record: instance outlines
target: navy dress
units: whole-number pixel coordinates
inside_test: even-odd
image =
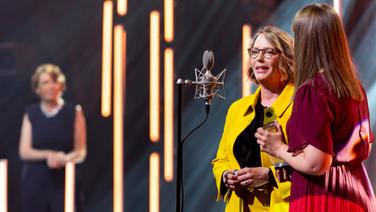
[[[57,169],[49,169],[45,160],[43,161],[25,161],[22,172],[21,181],[21,190],[22,212],[64,212],[65,168]],[[32,125],[32,147],[41,150],[46,149],[60,151],[67,153],[73,150],[74,142],[73,136],[74,132],[74,124],[76,111],[75,109],[75,105],[65,102],[63,106],[57,114],[51,117],[48,117],[42,113],[39,103],[31,105],[26,107],[26,112]]]

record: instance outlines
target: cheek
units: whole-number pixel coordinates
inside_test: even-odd
[[[279,61],[278,60],[274,60],[270,62],[270,66],[271,66],[273,70],[275,70],[279,69]]]
[[[34,90],[35,94],[40,95],[41,91],[40,92],[40,88],[38,88]]]
[[[255,66],[256,60],[251,59],[250,62],[250,68],[253,68]]]
[[[64,86],[60,84],[57,86],[57,90],[60,92],[62,92],[64,90]]]
[[[62,91],[63,90],[63,86],[62,85],[58,83],[54,83],[53,86],[54,90],[57,91]]]

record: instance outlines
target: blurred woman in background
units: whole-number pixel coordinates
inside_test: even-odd
[[[64,212],[65,171],[65,166],[68,162],[79,163],[85,159],[86,155],[86,127],[84,115],[81,107],[64,101],[62,95],[66,87],[65,77],[58,66],[51,64],[43,64],[38,67],[32,77],[32,90],[40,97],[40,102],[26,107],[26,112],[23,118],[20,140],[19,153],[22,160],[24,162],[21,179],[21,203],[22,211],[27,212]],[[76,211],[81,209],[76,205]]]

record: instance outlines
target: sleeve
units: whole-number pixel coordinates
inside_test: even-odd
[[[330,110],[327,99],[327,93],[320,90],[317,86],[315,87],[310,84],[306,84],[299,88],[295,95],[293,110],[287,127],[288,145],[289,145],[288,152],[295,152],[304,149],[307,145],[311,145],[326,153],[334,155],[333,150],[333,144],[331,128],[331,120],[333,120],[333,116]]]
[[[34,116],[35,112],[32,111],[36,111],[36,107],[37,108],[35,104],[31,104],[33,105],[29,105],[25,106],[25,113],[28,117],[31,124],[32,123],[35,121],[35,117]]]
[[[362,86],[362,90],[364,95],[365,106],[364,107],[366,111],[366,119],[369,120],[370,120],[369,104],[368,101],[366,92]],[[374,142],[375,138],[374,134],[372,130],[370,121],[368,121],[369,138],[370,143],[373,143]]]
[[[232,151],[226,147],[227,145],[227,140],[230,123],[231,115],[231,106],[227,114],[224,129],[217,152],[215,159],[212,161],[213,173],[215,178],[217,190],[218,192],[217,196],[217,200],[218,202],[221,198],[222,197],[226,195],[227,189],[222,182],[222,176],[225,171],[230,169],[230,166],[228,156],[228,151]]]

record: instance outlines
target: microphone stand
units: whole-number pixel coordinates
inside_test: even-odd
[[[177,85],[178,100],[177,107],[177,147],[177,165],[176,172],[177,170],[176,193],[176,212],[183,212],[184,201],[183,180],[183,145],[185,140],[195,131],[205,123],[208,117],[210,110],[210,106],[212,98],[217,95],[224,99],[224,96],[217,94],[219,87],[223,87],[224,73],[226,72],[226,68],[219,74],[217,76],[213,76],[210,71],[213,67],[214,63],[214,55],[212,51],[206,50],[203,55],[203,67],[201,70],[195,69],[195,74],[196,78],[194,82],[188,80],[178,79],[176,83]],[[206,116],[204,120],[197,126],[192,130],[181,140],[182,112],[181,108],[182,106],[182,89],[183,85],[193,85],[194,83],[196,86],[195,99],[203,98],[205,101],[205,106]],[[222,81],[218,80],[222,77]]]
[[[178,79],[176,83],[177,85],[178,96],[177,111],[177,163],[177,167],[176,171],[177,171],[176,192],[176,212],[183,212],[183,208],[181,203],[182,195],[181,189],[182,185],[182,170],[183,160],[182,156],[183,150],[183,143],[181,139],[181,133],[182,117],[182,113],[181,109],[182,105],[182,87],[184,83],[183,79]]]
[[[183,212],[184,199],[183,186],[183,146],[184,142],[189,136],[206,122],[210,109],[210,104],[208,99],[206,99],[205,106],[206,116],[204,120],[197,126],[192,130],[182,139],[181,138],[182,132],[181,134],[182,128],[182,109],[181,111],[182,105],[182,87],[185,83],[183,79],[178,79],[176,83],[177,85],[178,100],[177,107],[177,166],[176,170],[177,172],[176,177],[177,175],[176,188],[176,212]]]

